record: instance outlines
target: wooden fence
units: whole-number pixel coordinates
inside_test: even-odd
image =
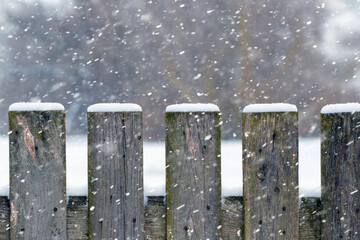
[[[359,239],[360,223],[360,197],[358,192],[360,168],[360,107],[351,105],[351,111],[323,111],[321,115],[321,158],[322,190],[321,198],[302,198],[299,205],[298,180],[298,116],[296,107],[288,105],[253,105],[244,109],[242,125],[244,197],[234,196],[221,199],[220,139],[221,115],[217,106],[196,104],[171,106],[167,108],[165,119],[166,143],[166,196],[149,196],[145,206],[143,186],[142,115],[140,106],[118,104],[90,106],[88,110],[88,152],[89,186],[88,197],[66,196],[65,137],[65,112],[62,106],[41,104],[37,105],[15,104],[9,108],[10,172],[10,200],[6,197],[0,197],[0,239],[300,239]],[[339,109],[350,105],[341,105]]]

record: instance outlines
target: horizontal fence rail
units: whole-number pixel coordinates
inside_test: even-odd
[[[166,236],[165,214],[166,212],[164,196],[149,196],[144,209],[144,239],[164,240]],[[225,197],[222,207],[222,231],[223,239],[228,240],[243,240],[242,234],[244,226],[243,217],[243,197]],[[88,206],[86,202],[86,197],[76,196],[70,196],[67,205],[67,232],[69,240],[89,239],[88,232]],[[320,226],[321,222],[320,213],[321,206],[319,198],[303,198],[300,210],[299,224],[300,240],[315,240],[320,239]],[[7,197],[0,197],[0,240],[9,240],[9,215],[10,209]]]
[[[0,196],[0,239],[179,239],[315,239],[357,239],[360,228],[359,166],[360,104],[348,104],[324,107],[321,116],[321,160],[322,192],[321,198],[299,198],[298,181],[298,116],[296,107],[288,104],[251,105],[244,109],[242,126],[243,130],[243,156],[244,196],[221,197],[221,168],[220,137],[221,117],[219,109],[212,104],[191,104],[168,106],[165,116],[166,151],[166,196],[149,196],[144,204],[143,174],[142,109],[135,104],[101,104],[88,107],[88,146],[89,196],[66,196],[65,135],[65,110],[60,104],[13,104],[9,109],[10,175],[10,199]]]

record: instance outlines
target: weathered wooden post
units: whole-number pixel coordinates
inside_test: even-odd
[[[359,239],[360,237],[360,154],[360,104],[354,103],[352,104],[346,104],[328,105],[322,108],[321,113],[321,179],[322,191],[321,196],[324,214],[322,222],[322,239]]]
[[[218,107],[212,104],[180,104],[168,106],[166,110],[165,128],[166,132],[166,221],[167,240],[174,239],[178,240],[185,239],[221,239],[221,183],[220,140],[221,130],[220,113]]]
[[[288,104],[256,104],[245,107],[242,117],[243,135],[242,134],[243,153],[243,185],[244,203],[245,237],[246,240],[263,239],[299,239],[299,205],[298,182],[298,116],[296,106]]]
[[[143,239],[144,221],[143,165],[142,115],[141,107],[135,104],[96,104],[88,107],[88,143],[89,195],[89,235],[90,239],[117,239],[121,240],[130,239]]]
[[[10,235],[11,239],[66,239],[66,189],[65,144],[65,113],[64,108],[61,104],[41,103],[15,103],[9,107],[9,124],[10,173]]]

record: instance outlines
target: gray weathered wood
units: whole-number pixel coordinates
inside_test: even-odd
[[[83,196],[70,196],[69,199],[67,207],[67,232],[68,240],[83,240],[88,239],[88,214],[87,197]]]
[[[66,182],[65,159],[65,111],[25,111],[19,112],[9,111],[9,124],[10,132],[9,136],[10,144],[10,182],[11,230],[10,228],[11,239],[66,239]]]
[[[244,221],[243,220],[243,198],[241,197],[225,197],[223,206],[222,215],[223,213],[222,220],[222,229],[223,239],[226,240],[233,240],[237,239],[238,240],[243,239],[243,231],[244,233],[243,225]]]
[[[321,114],[321,166],[322,202],[324,212],[322,230],[322,239],[360,239],[360,194],[359,190],[360,184],[360,116],[359,111],[354,113]]]
[[[142,112],[88,112],[88,139],[89,161],[89,235],[90,239],[116,239],[120,240],[131,239],[143,239],[144,206],[143,183],[143,156],[142,125]]]
[[[300,210],[300,240],[320,240],[321,212],[321,203],[319,198],[302,198]],[[165,215],[164,196],[152,196],[148,198],[148,202],[145,208],[145,239],[162,240],[166,238]],[[226,197],[224,202],[223,209],[222,225],[223,233],[223,239],[227,240],[238,239],[244,239],[241,237],[243,230],[243,204],[242,197]],[[69,199],[67,213],[67,223],[68,239],[75,240],[87,239],[87,208],[85,196],[73,197],[70,196]],[[6,197],[0,197],[0,240],[9,240],[9,202]],[[240,232],[240,237],[238,236]]]
[[[157,240],[161,240],[165,239],[166,235],[165,224],[165,208],[164,197],[162,196],[150,196],[149,195],[147,204],[145,207],[145,224],[144,228],[145,232],[145,239]]]
[[[298,116],[297,112],[270,112],[268,113],[243,113],[243,134],[242,138],[243,150],[243,179],[245,232],[245,239],[249,240],[260,239],[299,239],[299,233],[298,166]]]
[[[165,121],[166,135],[166,211],[167,240],[174,239],[178,240],[185,239],[220,239],[221,235],[221,192],[220,171],[221,167],[220,158],[220,116],[219,112],[167,112]]]
[[[299,238],[301,240],[320,240],[321,212],[321,202],[319,198],[311,197],[301,198],[299,218],[300,223]],[[243,232],[244,232],[243,205],[243,197],[225,197],[225,199],[222,210],[222,234],[224,240],[244,239]],[[148,203],[145,208],[145,227],[146,239],[156,239],[160,240],[165,239],[165,206],[163,201],[163,197],[149,197]]]
[[[300,212],[299,233],[299,239],[302,240],[318,240],[320,239],[321,229],[321,209],[322,211],[320,198],[313,197],[309,197],[307,198],[301,198]]]
[[[10,239],[10,224],[9,220],[10,220],[9,201],[7,197],[3,196],[0,196],[0,240],[6,240]]]

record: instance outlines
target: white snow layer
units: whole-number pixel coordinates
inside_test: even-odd
[[[320,172],[320,138],[299,138],[299,185],[300,197],[306,196],[313,197],[320,197],[320,187],[321,183]],[[66,164],[67,168],[67,196],[82,195],[88,195],[87,160],[87,143],[86,136],[70,136],[67,136],[66,152],[67,156]],[[144,142],[144,186],[145,196],[165,196],[165,142],[160,142],[151,143],[149,142]],[[222,196],[242,196],[242,144],[240,140],[226,141],[222,140],[221,152],[222,162],[221,166],[222,170]],[[9,145],[7,136],[0,136],[0,196],[9,196]]]
[[[166,108],[166,112],[220,112],[219,107],[213,104],[204,104],[198,103],[196,104],[178,104],[170,105]]]
[[[297,108],[295,105],[283,103],[272,103],[270,104],[252,104],[248,105],[243,109],[243,113],[255,113],[274,112],[297,112]]]
[[[340,113],[351,112],[349,113],[356,112],[360,112],[360,104],[358,103],[345,103],[343,104],[331,104],[324,106],[321,110],[321,114],[325,114]]]
[[[100,104],[95,104],[88,107],[87,112],[140,112],[143,110],[142,109],[139,105],[130,103],[98,103]]]
[[[64,106],[58,103],[51,103],[45,102],[41,103],[23,102],[18,102],[20,103],[15,103],[10,105],[9,107],[9,111],[63,111],[65,110]]]

